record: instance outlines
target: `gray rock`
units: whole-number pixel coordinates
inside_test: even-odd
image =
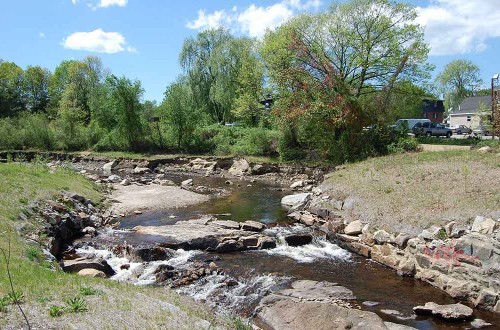
[[[144,174],[149,173],[152,171],[149,168],[145,167],[138,167],[140,166],[133,168],[133,174]]]
[[[193,182],[193,179],[188,179],[181,182],[181,187],[185,187],[192,186]]]
[[[261,249],[271,249],[276,248],[277,245],[276,240],[275,238],[267,236],[260,236],[258,242],[258,248]]]
[[[467,306],[460,303],[454,304],[444,305],[440,305],[433,302],[428,302],[423,306],[418,306],[413,308],[415,314],[420,315],[432,315],[448,320],[458,321],[471,319],[473,316],[473,310]]]
[[[491,153],[493,152],[493,148],[492,148],[489,146],[484,146],[486,147],[482,147],[478,149],[478,152],[485,153]]]
[[[246,221],[241,225],[241,229],[247,231],[251,231],[258,232],[262,231],[265,227],[266,226],[262,223],[255,221]]]
[[[352,236],[361,234],[362,232],[362,230],[365,224],[363,224],[359,219],[348,224],[344,229],[344,233],[347,235],[352,235]]]
[[[114,159],[116,160],[114,160],[103,165],[102,169],[104,173],[104,174],[109,175],[111,174],[112,169],[116,167],[118,163],[118,160]]]
[[[167,260],[173,257],[175,251],[156,245],[138,245],[140,246],[133,247],[129,249],[128,258],[129,256],[130,261],[135,262],[149,262],[163,260]]]
[[[371,301],[364,301],[362,304],[362,305],[370,307],[372,307],[376,306],[380,304],[379,302]]]
[[[405,249],[409,240],[412,237],[408,235],[403,233],[401,233],[395,238],[394,242],[398,248],[403,249]]]
[[[120,176],[113,174],[114,175],[110,175],[107,179],[109,182],[116,183],[120,182],[122,180]]]
[[[497,222],[490,218],[486,218],[481,216],[476,216],[476,217],[473,223],[471,231],[480,233],[485,234],[492,234],[496,229],[498,225]]]
[[[311,193],[301,193],[299,194],[290,195],[284,196],[281,200],[281,204],[286,206],[293,207],[297,205],[299,205],[309,201],[311,199],[312,195]]]
[[[110,267],[106,261],[100,258],[93,259],[83,258],[78,258],[71,260],[62,260],[61,265],[62,269],[66,272],[70,272],[72,273],[81,271],[83,269],[94,269],[102,272],[109,276],[111,276],[115,274],[114,270]]]
[[[238,160],[234,160],[232,165],[230,169],[229,167],[228,173],[235,176],[242,176],[246,174],[250,171],[250,166],[248,162],[244,159],[240,159]]]
[[[78,270],[78,275],[91,277],[100,278],[106,278],[106,274],[103,272],[102,271],[90,268],[86,268],[79,271]]]
[[[264,298],[256,309],[257,313],[256,318],[271,329],[301,330],[308,329],[322,330],[343,329],[374,330],[386,330],[387,328],[382,320],[374,313],[343,307],[337,304],[312,301],[297,300],[291,297],[282,295],[278,292],[277,294],[272,294]]]
[[[300,280],[292,283],[292,288],[281,290],[278,294],[289,297],[300,299],[313,299],[316,301],[330,302],[336,300],[352,300],[356,299],[352,291],[342,286],[340,286],[334,283],[324,281],[320,282],[309,280]]]
[[[123,186],[127,186],[131,184],[131,181],[127,178],[123,180],[119,183]]]
[[[379,244],[389,243],[391,240],[391,235],[384,230],[379,230],[375,232],[373,237],[375,241]]]
[[[290,187],[292,189],[303,187],[305,184],[303,180],[298,180],[300,181],[296,181],[291,184]]]
[[[471,323],[472,330],[473,329],[480,329],[488,327],[493,325],[493,324],[485,322],[484,320],[480,319],[474,319]]]
[[[233,252],[242,250],[242,246],[238,241],[234,240],[227,240],[218,244],[216,248],[214,250],[217,252]]]
[[[213,225],[220,226],[220,227],[228,229],[233,229],[238,230],[240,229],[240,225],[238,222],[230,220],[217,220],[210,223]]]
[[[312,242],[312,236],[310,233],[302,232],[298,232],[296,233],[291,233],[284,236],[285,240],[289,246],[300,246],[308,244]]]

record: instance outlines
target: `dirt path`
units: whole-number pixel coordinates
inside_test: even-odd
[[[140,186],[136,185],[124,186],[117,184],[111,196],[115,202],[110,209],[118,214],[129,214],[138,210],[142,211],[163,209],[181,207],[200,203],[208,200],[209,196],[204,195],[188,191],[175,186],[164,186],[154,185]]]

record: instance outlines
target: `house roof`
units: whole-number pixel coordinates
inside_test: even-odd
[[[442,100],[424,99],[423,98],[423,103],[422,110],[425,112],[445,112],[444,105]]]
[[[490,109],[492,103],[491,96],[475,96],[473,97],[469,97],[464,99],[460,104],[458,108],[459,109],[455,109],[451,112],[454,114],[475,113],[476,113],[482,103],[487,109]]]

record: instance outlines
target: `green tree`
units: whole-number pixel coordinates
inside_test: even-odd
[[[0,116],[8,116],[25,109],[22,87],[23,75],[23,70],[13,62],[0,61]]]
[[[107,90],[109,94],[107,97],[107,111],[114,114],[117,122],[115,128],[120,137],[124,138],[128,148],[136,151],[140,150],[141,145],[143,141],[143,122],[141,118],[143,107],[141,102],[141,98],[144,92],[139,81],[131,81],[124,77],[119,78],[113,75],[107,78],[106,83],[108,87]]]
[[[460,60],[454,60],[448,64],[446,66],[441,73],[437,76],[436,80],[445,96],[445,105],[447,109],[452,108],[457,108],[460,103],[467,97],[474,95],[474,91],[481,86],[483,82],[480,77],[480,68],[469,60]]]
[[[190,38],[185,41],[180,56],[180,63],[185,72],[195,102],[194,107],[208,114],[214,123],[222,123],[236,118],[247,120],[250,113],[256,109],[258,100],[263,95],[259,95],[263,80],[263,67],[258,59],[253,40],[246,38],[235,38],[227,30],[220,28],[200,32],[196,38]]]
[[[167,87],[163,101],[161,106],[165,124],[170,128],[172,136],[175,142],[177,149],[188,146],[195,128],[199,122],[201,116],[194,106],[194,100],[192,92],[184,77],[180,77],[177,81]]]
[[[345,134],[358,133],[371,116],[361,107],[364,95],[379,93],[377,109],[385,112],[397,84],[404,80],[415,82],[427,79],[429,68],[425,63],[429,49],[423,38],[423,29],[413,22],[417,15],[414,7],[385,0],[352,0],[341,4],[333,4],[328,12],[317,14],[305,14],[291,20],[273,32],[268,32],[265,37],[261,52],[279,100],[275,107],[278,120],[292,132],[287,133],[290,138],[296,136],[298,141],[322,149],[329,148]],[[353,137],[346,137],[346,141],[352,141]]]
[[[51,73],[48,69],[43,68],[39,66],[28,66],[24,72],[23,81],[23,94],[27,108],[34,112],[38,112],[45,111],[47,106],[49,103],[49,84]]]

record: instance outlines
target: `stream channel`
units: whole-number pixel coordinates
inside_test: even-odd
[[[271,292],[285,288],[294,280],[308,280],[333,282],[352,290],[357,299],[354,304],[364,310],[375,312],[385,321],[408,325],[420,329],[470,329],[470,322],[452,323],[429,317],[414,316],[412,307],[432,301],[442,305],[456,302],[444,292],[426,283],[410,278],[398,276],[395,272],[377,263],[347,251],[330,242],[319,232],[312,233],[315,237],[312,243],[298,247],[290,247],[279,237],[285,233],[306,228],[290,223],[286,216],[287,212],[280,205],[281,197],[293,193],[267,183],[233,180],[234,184],[230,186],[225,183],[226,179],[214,177],[187,176],[183,174],[167,174],[167,178],[178,184],[188,178],[193,178],[193,185],[230,189],[230,195],[213,198],[207,202],[189,207],[156,211],[122,218],[118,227],[114,229],[102,229],[99,235],[87,242],[89,246],[79,250],[81,254],[97,254],[103,256],[117,273],[112,279],[131,282],[141,285],[153,284],[155,280],[154,270],[161,264],[182,267],[196,261],[215,260],[218,267],[224,270],[225,275],[212,275],[203,277],[192,284],[177,288],[178,292],[204,302],[220,311],[228,311],[250,318],[254,309],[262,297]],[[161,243],[161,238],[138,234],[129,230],[136,226],[162,226],[189,219],[195,219],[208,214],[216,215],[218,219],[240,221],[253,220],[265,223],[268,231],[272,231],[278,237],[278,245],[275,249],[220,254],[197,251],[178,250],[173,259],[146,263],[132,263],[126,259],[117,257],[107,250],[95,250],[91,246],[109,246],[121,244],[125,241],[130,244]],[[475,317],[500,326],[500,317],[491,312],[475,309]],[[227,275],[237,280],[237,284],[226,286]],[[119,269],[123,263],[130,263],[130,269]]]

